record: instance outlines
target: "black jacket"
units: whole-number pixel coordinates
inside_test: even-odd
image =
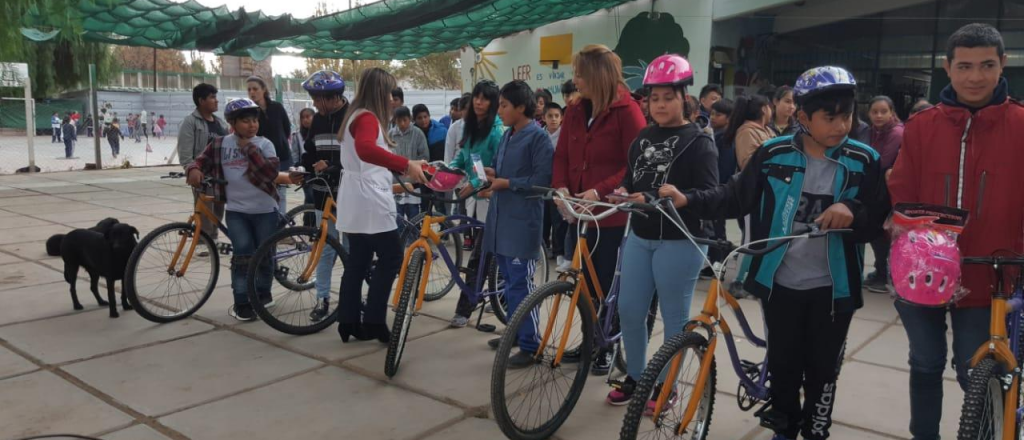
[[[346,106],[325,117],[318,112],[314,114],[310,128],[305,138],[304,152],[300,161],[307,172],[313,172],[315,163],[323,159],[330,166],[337,166],[334,170],[326,174],[329,188],[317,182],[310,185],[313,190],[314,202],[318,208],[322,207],[329,190],[337,197],[340,178],[340,142],[337,137],[348,109],[347,104]]]
[[[713,139],[707,135],[695,124],[688,124],[680,127],[665,128],[654,126],[643,128],[630,146],[627,165],[622,185],[629,193],[642,192],[656,194],[661,184],[672,184],[681,191],[710,189],[718,185],[718,154]],[[685,239],[685,235],[675,226],[659,214],[652,214],[645,218],[639,215],[631,217],[631,229],[640,238],[654,240],[676,240]],[[689,232],[696,237],[704,237],[699,218],[692,212],[683,209],[680,214]]]
[[[259,116],[259,129],[257,135],[264,137],[271,141],[275,148],[275,152],[280,162],[280,166],[279,170],[284,171],[294,163],[290,153],[288,139],[292,131],[290,121],[283,105],[278,102],[267,100],[267,107],[265,111],[260,111]]]

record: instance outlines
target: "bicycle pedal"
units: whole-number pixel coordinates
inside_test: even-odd
[[[620,380],[610,379],[606,381],[607,384],[613,388],[617,389],[621,389],[624,383]]]
[[[232,253],[233,249],[231,244],[225,243],[221,243],[218,250],[222,255],[229,255]]]
[[[754,413],[755,417],[758,417],[760,421],[760,426],[777,432],[784,431],[788,428],[789,423],[788,418],[785,414],[772,408],[770,400],[760,409]]]
[[[478,324],[476,327],[477,330],[483,332],[488,333],[492,333],[496,331],[496,326],[492,324]]]

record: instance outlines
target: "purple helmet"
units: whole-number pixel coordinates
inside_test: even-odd
[[[321,70],[312,74],[307,80],[302,83],[302,87],[311,95],[331,95],[336,94],[340,95],[344,93],[345,89],[345,83],[341,76],[336,72],[329,70]]]
[[[813,68],[803,73],[797,80],[793,88],[795,97],[799,99],[808,97],[821,92],[831,90],[852,90],[856,89],[856,81],[851,73],[843,68],[832,66],[822,66]]]
[[[225,118],[228,122],[232,122],[236,119],[247,114],[258,115],[259,109],[258,105],[253,101],[247,98],[242,98],[238,99],[234,99],[227,103],[224,110]]]

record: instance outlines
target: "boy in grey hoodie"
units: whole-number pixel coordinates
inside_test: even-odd
[[[389,136],[396,144],[394,153],[411,160],[428,160],[429,152],[426,138],[422,131],[412,126],[410,109],[403,106],[395,109],[395,126],[389,130]],[[405,217],[410,221],[420,213],[420,198],[404,193],[395,195],[397,207],[399,233],[401,234],[404,227],[401,217]]]

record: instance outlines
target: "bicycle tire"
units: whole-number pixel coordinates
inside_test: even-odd
[[[258,298],[257,283],[259,275],[259,265],[250,263],[247,273],[247,290],[250,303],[258,317],[271,327],[283,333],[294,335],[306,335],[319,332],[335,323],[339,312],[337,297],[333,298],[334,308],[327,317],[319,321],[297,324],[293,321],[287,322],[284,317],[299,318],[306,318],[316,303],[314,281],[302,284],[287,281],[287,275],[281,276],[276,263],[269,281],[276,305],[270,309]],[[279,249],[278,245],[283,239],[291,238],[293,242],[307,243],[306,250],[312,251],[312,244],[320,235],[320,228],[298,226],[281,230],[270,236],[257,250],[253,256],[253,262],[273,257],[273,252]],[[336,253],[336,258],[341,261],[343,268],[348,256],[337,239],[328,235],[325,245],[331,247]],[[273,289],[274,281],[287,289],[283,294],[275,295]],[[304,289],[303,293],[313,290],[307,309],[305,299],[299,289]],[[299,309],[285,307],[289,303],[298,304]],[[298,292],[293,296],[289,292]],[[305,262],[299,266],[304,267]]]
[[[312,220],[315,224],[315,218],[309,219],[305,218],[305,214],[313,214],[315,217],[316,210],[315,204],[310,203],[303,204],[289,210],[285,215],[288,220],[288,226],[295,226],[314,227],[319,225],[306,224],[307,220]],[[303,218],[298,218],[299,215],[303,215]]]
[[[967,390],[964,397],[959,428],[957,436],[958,440],[986,440],[1002,438],[1004,393],[1000,379],[1001,371],[1001,365],[991,358],[985,358],[972,369],[969,376]]]
[[[432,274],[427,274],[428,282],[423,301],[431,302],[441,299],[449,293],[456,284],[455,278],[459,276],[458,272],[452,274],[446,264],[441,263],[441,257],[435,245],[431,241],[430,244],[435,264],[431,264]],[[457,232],[442,235],[442,246],[446,242],[455,244],[454,251],[450,253],[456,268],[462,267],[463,253],[461,248],[462,238],[461,234]],[[409,222],[418,229],[422,223],[426,213],[420,213]],[[442,284],[436,285],[430,282],[436,277],[448,275],[448,280]],[[455,225],[446,219],[441,225],[441,231],[452,229]],[[418,237],[418,234],[408,234],[409,238],[405,240],[407,246]],[[444,216],[440,213],[434,213],[430,215]]]
[[[594,332],[593,318],[581,300],[575,305],[580,317],[572,319],[580,324],[580,357],[578,363],[563,363],[557,367],[551,366],[560,335],[552,335],[540,361],[524,369],[508,370],[508,359],[517,339],[518,328],[525,323],[525,318],[533,313],[546,299],[562,295],[561,300],[568,304],[575,288],[575,284],[565,281],[557,281],[546,284],[527,296],[521,303],[511,318],[498,347],[492,372],[491,389],[491,403],[497,423],[507,437],[514,440],[543,440],[554,434],[569,416],[583,391],[591,367]],[[535,369],[546,375],[546,369],[551,369],[551,378],[556,379],[557,369],[575,369],[571,384],[565,388],[566,394],[558,405],[557,411],[544,421],[537,420],[536,426],[519,426],[525,424],[514,420],[515,415],[510,413],[509,400],[523,397],[523,401],[535,401],[529,396],[538,390],[538,381],[529,381],[530,390],[506,389],[506,376],[509,371],[520,372]],[[543,332],[548,320],[542,313],[537,313],[537,324]],[[541,395],[546,397],[564,389],[556,386],[552,392],[544,391]],[[554,408],[551,401],[548,405],[534,404],[534,408]],[[557,321],[554,325],[555,330],[563,328],[563,323]],[[562,307],[559,303],[559,309],[552,313],[562,313]],[[523,406],[513,404],[517,409]],[[533,414],[532,409],[526,416]]]
[[[423,270],[425,263],[425,252],[421,249],[417,249],[411,254],[405,278],[402,281],[402,286],[391,332],[391,336],[385,361],[385,373],[388,378],[392,378],[398,370],[414,312],[416,301],[416,293],[418,293]]]
[[[215,288],[219,275],[219,256],[213,239],[204,231],[200,231],[200,239],[207,248],[209,254],[208,258],[212,264],[210,278],[201,295],[197,301],[185,309],[169,315],[156,310],[161,309],[168,311],[175,311],[166,304],[159,302],[151,304],[151,300],[142,300],[139,296],[138,273],[140,261],[158,237],[170,231],[179,230],[179,233],[194,234],[194,225],[182,222],[176,222],[163,225],[153,230],[140,240],[131,254],[127,263],[123,285],[125,297],[132,306],[137,314],[147,320],[158,323],[168,323],[187,318],[196,312],[209,299]],[[173,297],[180,297],[186,293],[179,292],[174,295],[166,295],[160,300],[166,302]],[[198,261],[200,257],[194,257],[192,261]]]
[[[637,440],[641,422],[651,417],[645,415],[647,403],[660,379],[661,373],[677,354],[690,348],[698,355],[694,358],[701,360],[708,347],[708,341],[703,335],[691,331],[678,334],[667,341],[652,358],[645,369],[641,379],[637,382],[633,395],[628,404],[620,434],[620,440]],[[700,430],[687,438],[694,440],[705,440],[709,434],[715,399],[717,369],[714,356],[700,405],[706,409]],[[674,408],[685,409],[685,398],[680,398]],[[678,427],[678,423],[661,424],[675,431]],[[696,421],[700,415],[700,407],[692,422]],[[664,438],[657,431],[655,438]]]

